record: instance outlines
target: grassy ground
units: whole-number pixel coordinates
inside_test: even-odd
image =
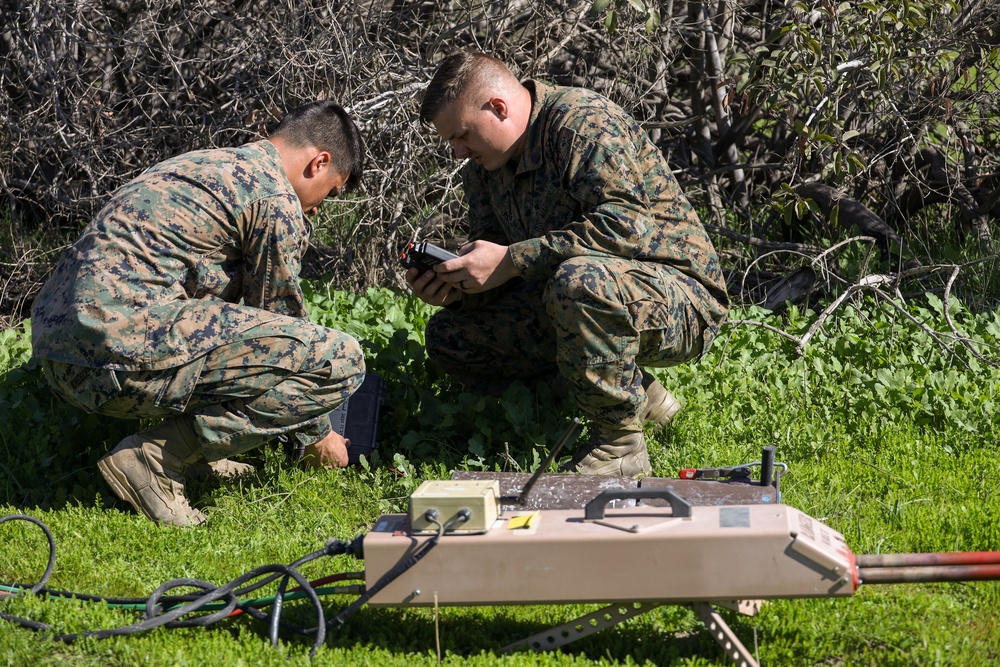
[[[48,399],[38,370],[25,360],[25,333],[7,331],[0,338],[0,410],[8,418],[0,428],[1,515],[22,511],[47,523],[57,542],[57,561],[48,588],[119,597],[145,597],[163,582],[185,576],[221,584],[264,564],[292,562],[334,538],[347,540],[366,531],[381,513],[401,510],[410,491],[423,479],[444,477],[454,469],[528,469],[566,424],[566,407],[515,388],[500,401],[484,401],[452,387],[417,360],[423,309],[382,294],[317,296],[314,318],[345,327],[349,312],[358,334],[371,341],[371,367],[387,377],[392,408],[383,419],[381,460],[368,469],[314,472],[297,469],[274,447],[251,456],[259,471],[230,483],[207,482],[192,485],[192,500],[208,514],[209,524],[193,531],[153,526],[116,500],[96,478],[95,459],[138,424],[104,422],[73,413]],[[890,323],[877,312],[853,319],[847,315],[800,358],[783,339],[749,327],[732,328],[699,363],[657,372],[686,405],[669,429],[650,438],[655,475],[674,476],[680,467],[731,465],[760,458],[761,447],[772,444],[790,471],[783,479],[784,502],[824,521],[845,536],[854,553],[1000,550],[1000,470],[995,413],[1000,374],[989,366],[970,367],[964,356],[941,353],[923,334]],[[599,608],[592,605],[432,609],[361,608],[310,658],[311,638],[282,631],[278,647],[270,645],[266,626],[242,615],[204,628],[162,629],[108,640],[50,641],[52,634],[125,626],[141,619],[140,613],[99,603],[26,596],[0,598],[0,612],[46,623],[53,629],[37,633],[8,623],[0,635],[0,665],[438,665],[454,665],[731,665],[691,610],[668,605],[549,654],[502,654],[501,647]],[[986,665],[1000,662],[1000,583],[863,586],[851,598],[772,601],[753,618],[722,611],[728,623],[764,665]],[[41,530],[23,521],[0,524],[0,583],[35,583],[45,569],[48,553]],[[364,562],[343,556],[316,560],[301,567],[308,579],[363,569]],[[303,626],[315,625],[314,611],[306,601],[287,602],[282,619]],[[967,316],[967,332],[993,343],[994,316]],[[809,315],[793,313],[781,321],[750,314],[793,332],[806,325]],[[328,618],[345,608],[355,596],[323,596]],[[593,577],[608,568],[630,568],[627,555],[619,562],[592,562]],[[273,584],[257,595],[273,595]]]

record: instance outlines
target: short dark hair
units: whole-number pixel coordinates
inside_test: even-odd
[[[346,111],[333,101],[321,100],[299,106],[286,113],[270,135],[279,136],[295,147],[312,146],[330,153],[333,167],[341,174],[347,174],[345,189],[354,189],[360,186],[364,164],[364,149],[360,132]]]
[[[478,85],[505,75],[512,76],[506,64],[493,56],[473,49],[467,49],[452,53],[441,62],[435,74],[425,90],[420,109],[420,120],[425,123],[431,123],[445,107],[459,99],[471,83]]]

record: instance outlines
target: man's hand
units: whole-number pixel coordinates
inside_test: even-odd
[[[418,268],[410,268],[406,274],[406,279],[414,294],[427,304],[437,306],[446,306],[461,299],[461,291],[451,284],[440,279],[434,270],[423,271]]]
[[[347,448],[349,441],[335,431],[331,432],[321,440],[311,445],[306,446],[303,461],[304,465],[312,469],[327,468],[342,468],[347,466],[349,462]]]
[[[520,274],[512,260],[507,246],[480,240],[464,246],[459,253],[459,257],[438,263],[430,270],[424,272],[414,268],[407,271],[406,278],[416,296],[430,305],[448,305],[459,300],[462,293],[475,294],[500,286]]]
[[[483,292],[501,285],[520,274],[510,256],[509,247],[486,241],[479,240],[465,246],[460,250],[458,258],[442,262],[434,267],[438,278],[456,287],[463,292],[471,294]]]

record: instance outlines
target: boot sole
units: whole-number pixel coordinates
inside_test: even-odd
[[[225,460],[217,462],[209,463],[204,460],[190,464],[185,472],[185,479],[195,479],[211,477],[227,480],[231,480],[242,475],[255,471],[254,465],[238,462]]]
[[[602,467],[577,468],[568,470],[567,472],[574,472],[581,475],[588,476],[602,476],[619,477],[635,479],[651,475],[653,470],[643,467],[637,472],[631,475],[622,470],[622,466],[620,464],[616,466],[612,463],[611,465]]]

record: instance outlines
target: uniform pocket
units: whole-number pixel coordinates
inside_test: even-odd
[[[114,370],[79,366],[54,362],[44,362],[44,370],[54,392],[63,400],[89,413],[97,412],[100,407],[121,393],[121,386]]]
[[[155,405],[173,412],[181,413],[185,410],[196,388],[206,362],[207,355],[203,355],[186,364],[170,371],[161,371],[165,376],[162,384],[156,396]]]

